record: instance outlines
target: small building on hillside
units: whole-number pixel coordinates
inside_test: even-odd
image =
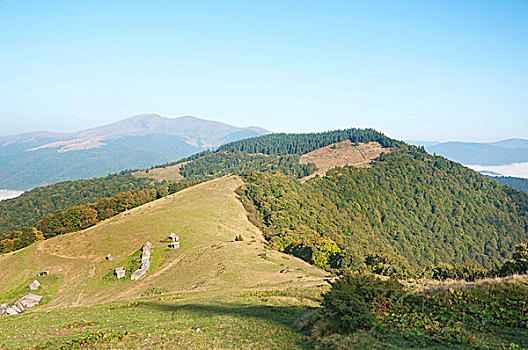
[[[45,269],[47,270],[44,270],[38,273],[37,276],[48,276],[49,274],[49,270]]]
[[[29,285],[30,290],[37,290],[40,286],[40,284],[38,280],[34,280],[30,285],[30,287]]]
[[[178,242],[173,242],[169,244],[169,248],[175,249],[180,248],[180,243]]]
[[[119,267],[115,269],[115,273],[118,279],[120,279],[124,277],[126,272],[126,269],[123,267]]]
[[[179,237],[174,233],[171,233],[168,237],[169,240],[174,241],[174,242],[179,241]]]
[[[143,262],[140,268],[132,273],[131,278],[133,280],[137,280],[141,277],[147,272],[150,267],[150,263],[147,259],[147,261]]]
[[[41,302],[42,296],[37,295],[32,293],[28,293],[27,295],[19,299],[15,304],[19,303],[23,305],[25,307],[32,307]]]
[[[105,259],[109,261],[113,261],[115,260],[112,254],[108,254]]]

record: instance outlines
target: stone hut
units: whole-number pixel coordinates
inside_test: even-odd
[[[0,304],[0,316],[3,316],[7,314],[7,309],[11,306],[8,304],[2,303],[4,304]]]
[[[179,241],[179,237],[174,233],[171,233],[168,237],[169,240],[174,241],[174,242]]]
[[[143,245],[142,250],[141,261],[142,265],[144,262],[149,260],[150,258],[152,248],[152,244],[148,241]]]
[[[126,269],[123,267],[119,267],[115,269],[115,273],[118,279],[120,279],[124,277],[126,272]]]
[[[38,289],[40,286],[40,284],[38,280],[34,280],[30,285],[30,287],[29,285],[30,290],[35,291],[33,290],[38,290]]]
[[[5,304],[0,304],[0,316],[10,315],[14,315],[24,313],[28,307],[33,307],[41,301],[42,297],[31,293],[30,293],[16,301],[13,305]]]
[[[112,254],[109,254],[104,258],[109,261],[113,261],[115,260]]]
[[[169,248],[175,249],[180,248],[180,243],[178,242],[173,242],[169,244]]]
[[[150,263],[148,260],[142,263],[140,268],[132,273],[131,278],[133,280],[137,280],[141,277],[147,272],[150,267]]]
[[[27,307],[32,307],[41,302],[42,296],[37,295],[32,293],[28,293],[27,295],[19,299],[15,304],[19,303],[23,305],[24,307],[29,308]]]

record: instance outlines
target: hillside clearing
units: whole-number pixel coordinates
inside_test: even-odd
[[[313,163],[317,168],[316,172],[300,180],[305,181],[318,175],[324,176],[327,171],[336,167],[351,166],[362,168],[368,168],[373,160],[378,157],[383,153],[390,153],[392,149],[382,147],[378,142],[360,143],[353,143],[349,139],[341,142],[332,144],[302,155],[300,159],[301,164]]]
[[[180,173],[180,169],[188,162],[183,162],[175,165],[164,167],[156,168],[145,170],[140,170],[132,173],[133,176],[140,178],[142,177],[147,178],[152,178],[158,181],[164,181],[162,180],[171,181],[179,181],[183,179],[183,177]]]

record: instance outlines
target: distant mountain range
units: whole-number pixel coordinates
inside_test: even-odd
[[[483,174],[493,176],[511,176],[515,177],[528,178],[528,139],[513,138],[496,142],[485,143],[469,142],[459,142],[453,141],[440,143],[431,141],[411,141],[412,144],[424,146],[429,153],[443,156],[451,160],[459,162]]]
[[[213,148],[226,143],[269,133],[266,129],[254,127],[240,128],[214,121],[205,120],[194,117],[165,118],[154,114],[143,114],[103,126],[72,133],[36,132],[0,137],[0,189],[23,190],[60,181],[101,176],[126,169],[145,168],[153,165],[177,160],[203,150]]]

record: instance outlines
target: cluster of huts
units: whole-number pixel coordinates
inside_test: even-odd
[[[152,249],[152,243],[148,241],[142,246],[141,250],[142,254],[140,260],[141,263],[140,268],[135,271],[131,274],[131,280],[137,280],[143,276],[150,268],[150,260]],[[175,233],[172,233],[166,238],[172,242],[169,244],[169,248],[176,249],[180,247],[179,238]],[[119,279],[125,277],[126,273],[126,269],[123,267],[119,267],[114,270],[115,275]],[[106,258],[108,260],[113,261],[114,257],[109,253]]]
[[[42,296],[37,295],[30,292],[29,293],[16,301],[13,305],[7,304],[0,304],[0,316],[10,315],[14,315],[22,313],[26,311],[26,308],[32,307],[41,302]],[[30,284],[29,288],[31,291],[35,291],[39,289],[41,283],[37,280],[35,280]],[[41,272],[36,276],[49,275],[49,270],[45,270]]]
[[[30,292],[29,293],[16,301],[13,305],[7,304],[0,304],[0,316],[20,314],[26,311],[26,308],[32,307],[40,303],[42,296],[37,295]],[[150,260],[152,249],[152,243],[148,241],[142,246],[141,263],[140,268],[133,272],[131,275],[131,280],[137,280],[143,276],[150,268]],[[179,238],[175,233],[171,233],[166,239],[170,241],[169,248],[176,249],[180,248]],[[114,270],[114,272],[118,279],[124,278],[127,270],[123,267],[119,267]],[[41,283],[37,280],[34,280],[29,287],[30,291],[35,291],[39,289]],[[36,276],[42,276],[49,275],[49,270],[44,270]],[[108,254],[105,259],[109,261],[113,261],[115,260],[112,254]]]

